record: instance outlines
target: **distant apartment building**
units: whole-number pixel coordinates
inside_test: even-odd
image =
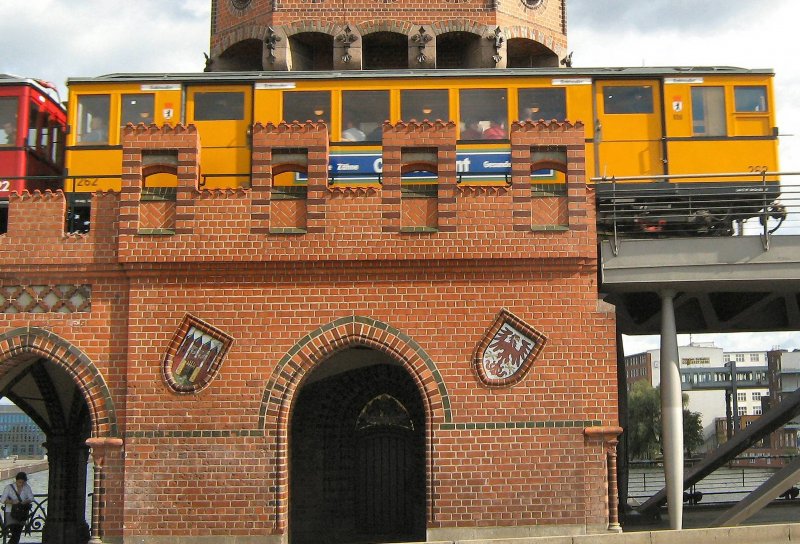
[[[727,352],[711,343],[694,343],[679,347],[682,389],[688,397],[688,410],[701,413],[703,427],[704,449],[715,449],[725,438],[719,436],[719,420],[727,424],[727,409],[726,392],[732,391],[732,365],[736,368],[736,404],[740,422],[746,422],[750,416],[759,416],[763,412],[762,400],[770,396],[770,383],[766,352],[757,351]],[[660,383],[660,350],[656,349],[625,357],[626,378],[628,392],[637,381],[646,381],[656,388]],[[798,379],[800,379],[800,368],[798,368]]]
[[[11,456],[30,457],[42,457],[46,454],[43,444],[45,440],[45,435],[35,422],[16,406],[17,405],[0,405],[0,459]]]

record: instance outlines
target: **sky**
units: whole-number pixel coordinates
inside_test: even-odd
[[[743,0],[567,0],[568,39],[574,67],[621,66],[702,66],[719,65],[775,69],[781,167],[783,172],[800,172],[800,67],[793,52],[797,50],[796,0],[770,0],[766,3]],[[87,77],[113,73],[174,72],[201,72],[209,45],[211,0],[0,0],[0,72],[45,79],[58,85],[64,95],[66,77]],[[800,348],[800,332],[692,336],[692,341],[712,341],[727,350],[766,350],[775,347]],[[658,347],[658,337],[626,337],[624,342],[626,354]],[[688,335],[680,335],[680,344],[689,343]]]

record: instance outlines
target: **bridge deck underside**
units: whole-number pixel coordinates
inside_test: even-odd
[[[641,240],[623,240],[614,254],[612,243],[605,241],[601,244],[601,289],[606,301],[616,305],[620,333],[633,335],[660,333],[661,290],[676,291],[675,304],[676,327],[679,333],[800,330],[800,236],[771,236],[768,250],[759,236]]]

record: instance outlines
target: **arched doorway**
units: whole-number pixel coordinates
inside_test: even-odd
[[[10,368],[0,379],[0,397],[8,398],[36,423],[46,436],[44,445],[48,458],[47,497],[37,497],[37,507],[33,512],[33,530],[42,530],[41,541],[48,544],[80,544],[89,541],[89,526],[87,522],[87,467],[89,451],[84,441],[91,436],[91,421],[89,408],[80,390],[66,371],[48,359],[27,354],[8,364]]]
[[[299,392],[293,409],[290,426],[290,505],[289,520],[291,544],[393,542],[425,540],[425,417],[423,403],[414,380],[400,363],[376,350],[357,346],[338,353],[317,366],[308,376]]]

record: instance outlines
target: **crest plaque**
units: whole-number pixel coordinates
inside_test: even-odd
[[[187,393],[200,391],[210,383],[218,372],[225,356],[232,342],[232,338],[221,331],[202,321],[188,314],[176,332],[165,359],[163,370],[165,381],[176,392]]]
[[[502,309],[478,346],[473,361],[473,367],[480,380],[486,385],[492,387],[502,387],[511,385],[521,380],[526,374],[546,343],[546,336],[505,309]]]

